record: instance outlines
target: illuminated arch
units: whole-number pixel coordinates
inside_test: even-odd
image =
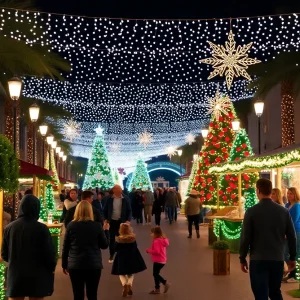
[[[148,172],[150,173],[154,171],[161,170],[167,170],[176,173],[179,177],[181,174],[180,172],[181,170],[183,175],[186,171],[184,167],[180,170],[180,165],[170,162],[156,162],[154,163],[148,164],[147,167]],[[126,187],[128,188],[130,186],[128,186],[133,173],[129,173],[127,177]]]

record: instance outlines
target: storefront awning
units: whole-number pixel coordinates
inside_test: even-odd
[[[51,176],[53,172],[46,169],[39,166],[34,165],[30,163],[26,162],[22,160],[19,160],[20,170],[20,177],[23,178],[33,177],[34,175],[41,179],[49,181],[53,180]]]

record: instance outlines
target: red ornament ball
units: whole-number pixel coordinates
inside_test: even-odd
[[[209,190],[212,191],[214,191],[215,190],[213,186],[210,186]]]
[[[243,150],[244,149],[247,147],[246,143],[243,143],[242,146]]]
[[[224,133],[228,132],[228,128],[226,126],[224,129],[223,127],[223,132],[226,132]]]
[[[231,194],[231,199],[235,199],[236,198],[236,194]]]
[[[236,149],[237,152],[240,152],[241,150],[240,146],[239,148],[238,146]]]
[[[213,196],[209,193],[207,193],[206,198],[208,200],[210,200],[212,197]]]
[[[244,154],[244,156],[248,157],[250,154],[248,151],[245,151]]]

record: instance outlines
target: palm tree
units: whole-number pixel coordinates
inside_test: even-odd
[[[259,64],[249,67],[249,73],[258,77],[249,86],[249,88],[257,88],[256,95],[258,97],[265,97],[270,90],[277,85],[281,83],[281,107],[282,139],[282,148],[295,143],[294,118],[294,101],[300,93],[300,52],[285,52],[278,55],[274,60],[264,64]]]

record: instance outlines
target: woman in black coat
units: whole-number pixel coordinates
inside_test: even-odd
[[[132,227],[126,223],[122,223],[120,226],[119,235],[116,239],[116,255],[113,263],[112,270],[112,275],[119,275],[123,288],[123,297],[133,294],[132,289],[132,285],[135,274],[146,270],[146,266],[142,256],[139,251],[137,245],[136,241],[136,237],[133,233]]]
[[[82,200],[77,206],[75,212],[73,221],[68,224],[65,235],[62,256],[62,266],[64,274],[70,275],[74,296],[74,300],[84,300],[84,288],[86,284],[86,293],[88,300],[97,300],[97,292],[103,266],[102,265],[102,260],[101,249],[107,249],[109,245],[109,224],[107,223],[103,226],[98,222],[93,221],[94,217],[92,206],[88,201]]]
[[[18,218],[5,228],[2,246],[2,257],[9,265],[8,269],[7,292],[7,296],[12,298],[25,297],[42,299],[47,296],[51,296],[54,288],[54,273],[56,265],[56,255],[50,232],[46,225],[38,222],[40,210],[40,202],[38,198],[33,195],[25,195],[20,204]]]

